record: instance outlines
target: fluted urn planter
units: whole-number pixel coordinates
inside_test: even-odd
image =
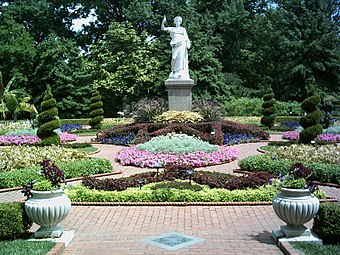
[[[305,236],[310,235],[310,231],[303,225],[313,219],[317,212],[319,208],[319,200],[312,194],[311,194],[309,189],[295,189],[281,188],[281,192],[272,200],[273,209],[278,217],[288,225],[281,226],[281,230],[286,237],[292,237]]]
[[[71,202],[69,198],[63,193],[63,190],[45,191],[39,191],[31,190],[32,196],[25,203],[25,210],[29,218],[35,223],[41,226],[35,233],[34,236],[37,238],[42,238],[46,237],[57,238],[61,236],[63,232],[63,228],[57,225],[67,216],[70,211],[71,206]]]

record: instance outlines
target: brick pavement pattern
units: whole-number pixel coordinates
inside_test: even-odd
[[[75,240],[64,250],[63,255],[76,255],[84,254],[88,255],[123,254],[182,254],[195,255],[202,254],[206,255],[257,254],[269,255],[283,254],[275,244],[271,236],[272,229],[277,229],[284,223],[275,215],[271,205],[267,206],[73,206],[69,215],[60,225],[67,230],[75,230]],[[169,251],[142,241],[148,237],[163,234],[168,232],[177,232],[204,239],[204,241],[173,251]],[[115,154],[123,147],[110,145],[94,144],[101,151],[91,157],[105,158],[109,159],[114,169],[123,172],[113,178],[130,175],[134,173],[151,171],[147,168],[138,168],[131,166],[122,166],[115,161]],[[237,145],[232,147],[239,151],[241,155],[240,159],[252,155],[260,154],[257,149],[266,144],[265,142]],[[233,173],[233,169],[238,168],[238,160],[225,164],[203,168],[199,170],[215,171]],[[19,200],[23,197],[19,190],[4,193],[0,193],[0,202],[7,202]],[[331,196],[340,198],[340,190],[335,188],[323,187]],[[89,142],[92,137],[79,137],[78,142]],[[281,140],[280,135],[271,135],[271,140]],[[34,225],[31,230],[35,231],[38,226]],[[312,222],[308,222],[307,227],[311,227]]]

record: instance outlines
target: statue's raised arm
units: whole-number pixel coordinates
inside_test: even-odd
[[[172,49],[171,72],[169,76],[170,79],[190,79],[189,75],[188,62],[188,49],[192,46],[189,39],[185,28],[181,27],[182,19],[180,16],[174,18],[175,27],[165,27],[166,19],[164,15],[161,25],[161,30],[164,31],[169,32],[171,38],[170,45]]]

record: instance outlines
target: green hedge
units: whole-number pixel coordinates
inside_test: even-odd
[[[5,240],[18,238],[25,234],[29,230],[32,225],[32,221],[28,217],[26,214],[23,203],[19,203],[0,203],[0,240]]]
[[[312,230],[326,243],[331,244],[340,244],[340,203],[328,203],[324,204],[321,204],[318,212],[314,219]]]
[[[89,120],[90,122],[91,118],[85,118],[81,119],[60,119],[62,125],[63,124],[76,124],[85,125],[89,125]]]
[[[243,170],[254,172],[268,172],[276,176],[280,173],[279,172],[287,173],[288,168],[296,162],[289,160],[280,160],[267,158],[260,155],[250,156],[239,161],[239,167]],[[311,180],[318,181],[326,183],[331,183],[340,184],[340,166],[337,164],[315,163],[308,163],[302,162],[307,168],[311,168],[313,171],[311,178]]]
[[[138,188],[129,188],[123,191],[106,191],[92,190],[80,185],[73,187],[69,187],[65,190],[67,195],[72,201],[79,202],[248,202],[271,201],[278,192],[277,188],[273,186],[261,187],[257,189],[235,190],[232,191],[224,189],[210,189],[206,186],[197,184],[192,181],[192,186],[199,186],[200,188],[195,190],[194,188],[188,189],[160,188],[154,188],[160,185],[160,183],[154,183],[143,186],[141,190]]]
[[[61,163],[57,163],[59,168],[64,171],[65,177],[66,179],[70,178],[81,177],[84,175],[92,175],[102,173],[108,173],[112,171],[112,166],[110,161],[106,159],[91,158],[89,159],[83,159],[69,162]],[[15,169],[8,172],[4,172],[0,173],[0,188],[6,188],[22,186],[26,185],[29,181],[34,180],[38,180],[42,178],[38,173],[41,167],[37,166],[36,167],[21,169]]]

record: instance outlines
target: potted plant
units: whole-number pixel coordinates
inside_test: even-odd
[[[280,175],[280,192],[272,201],[273,208],[277,216],[288,225],[281,226],[281,231],[286,237],[309,236],[311,232],[303,225],[312,219],[316,214],[319,208],[319,200],[312,193],[318,188],[308,181],[312,173],[312,170],[305,167],[300,163],[296,163],[288,169],[288,174],[284,176]]]
[[[57,238],[61,236],[63,232],[63,227],[57,226],[68,214],[71,207],[71,200],[66,196],[61,188],[61,183],[64,182],[64,173],[50,160],[43,160],[40,164],[42,168],[41,173],[42,178],[38,181],[29,183],[23,191],[24,195],[28,197],[25,203],[25,209],[27,214],[32,221],[41,226],[33,235],[37,238],[42,238],[46,237]]]

